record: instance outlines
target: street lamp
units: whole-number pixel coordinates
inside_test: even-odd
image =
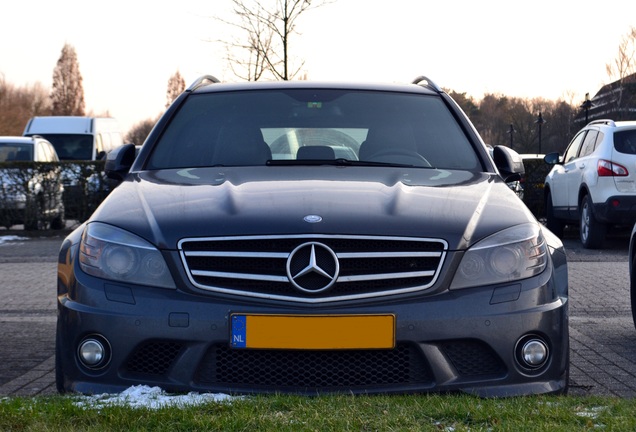
[[[589,112],[593,105],[591,99],[590,101],[589,93],[586,93],[584,102],[581,104],[580,108],[584,109],[585,111],[585,124],[587,125],[588,122]]]
[[[511,123],[507,132],[510,136],[510,147],[512,150],[513,146],[513,136],[514,132],[516,132],[514,128],[512,123]]]
[[[545,122],[542,116],[542,112],[539,112],[537,119],[535,122],[538,126],[539,142],[539,152],[537,153],[541,154],[542,140],[542,126]]]

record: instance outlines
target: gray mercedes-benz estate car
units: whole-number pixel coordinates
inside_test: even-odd
[[[507,185],[524,171],[520,156],[505,147],[495,147],[492,158],[469,120],[449,96],[424,76],[407,85],[290,82],[224,84],[205,76],[184,92],[160,119],[135,159],[135,147],[128,144],[108,154],[107,175],[123,180],[93,215],[63,242],[59,259],[56,379],[59,392],[114,393],[142,383],[174,392],[275,393],[367,393],[461,391],[487,397],[566,392],[568,375],[568,289],[566,260],[561,241],[543,227]]]

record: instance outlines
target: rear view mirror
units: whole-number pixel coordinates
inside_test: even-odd
[[[560,156],[558,152],[552,152],[554,153],[549,153],[545,155],[544,160],[544,162],[550,165],[555,165],[560,163]]]
[[[136,155],[135,145],[131,144],[126,144],[113,150],[107,154],[105,165],[105,172],[108,178],[119,180],[123,180],[126,175],[129,171],[135,159]]]
[[[522,175],[525,173],[525,169],[522,158],[516,151],[504,146],[495,146],[493,150],[493,160],[505,182],[510,182],[520,180]]]

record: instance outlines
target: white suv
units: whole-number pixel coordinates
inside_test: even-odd
[[[545,205],[548,228],[561,238],[566,223],[579,222],[581,243],[587,248],[601,248],[609,225],[632,225],[636,220],[636,121],[616,122],[612,120],[597,120],[590,123],[577,133],[567,148],[563,157],[556,153],[546,154],[545,161],[553,166],[545,180]]]

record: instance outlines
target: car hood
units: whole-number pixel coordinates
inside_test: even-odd
[[[89,220],[115,225],[139,235],[162,249],[176,249],[178,241],[184,238],[247,235],[279,235],[312,234],[401,236],[444,239],[451,249],[464,249],[485,237],[510,226],[536,220],[519,199],[496,174],[424,169],[317,166],[278,167],[231,167],[152,171],[144,171],[132,174],[110,194]],[[308,222],[304,219],[310,215],[320,216],[320,222]]]

